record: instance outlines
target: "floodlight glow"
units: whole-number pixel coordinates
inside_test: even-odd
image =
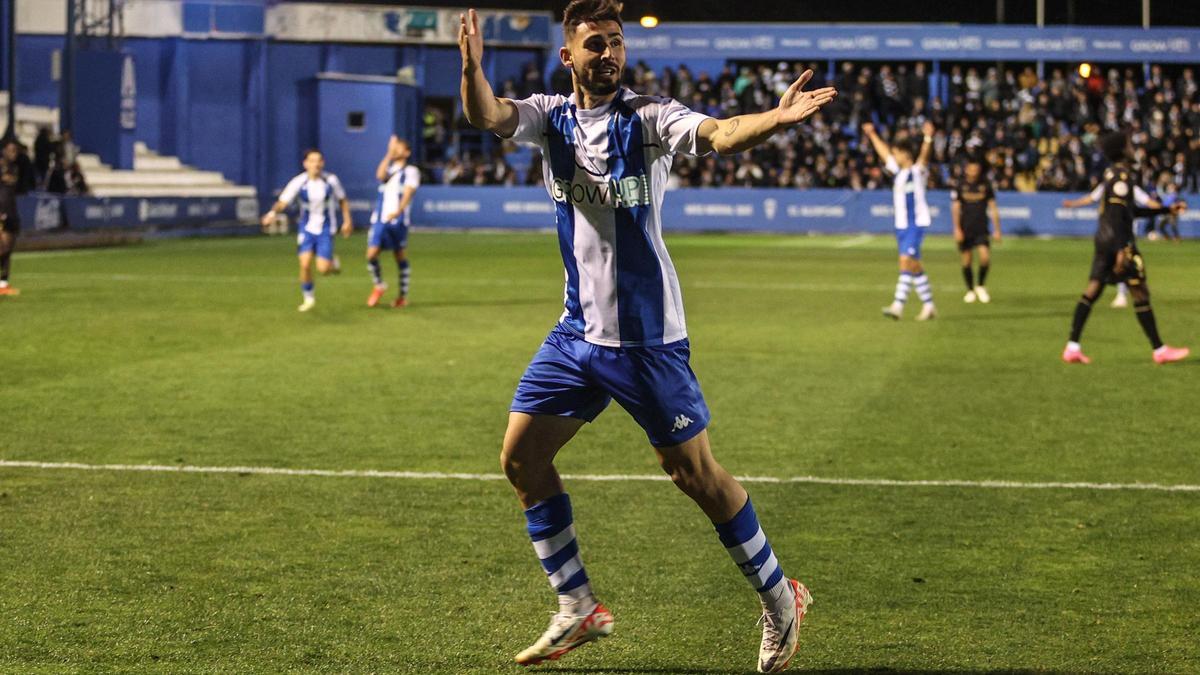
[[[645,15],[640,20],[640,25],[645,28],[649,29],[654,28],[660,23],[657,17],[652,15]]]
[[[1080,76],[1083,78],[1089,78],[1092,70],[1092,67],[1087,63],[1082,63],[1079,67],[1078,71]]]

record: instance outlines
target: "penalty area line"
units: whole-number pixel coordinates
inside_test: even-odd
[[[69,462],[51,462],[0,460],[0,469],[60,470],[126,472],[330,477],[335,478],[369,478],[423,480],[505,481],[503,474],[366,470],[305,469],[270,467],[170,465],[121,464],[93,464]],[[1035,490],[1119,491],[1138,491],[1200,493],[1200,485],[1145,483],[1047,482],[1032,482],[989,480],[913,480],[834,478],[811,476],[786,477],[738,476],[738,480],[747,483],[774,484],[805,484],[837,486],[916,488],[1014,489]],[[563,479],[593,482],[610,482],[669,481],[667,475],[626,474],[564,474]]]

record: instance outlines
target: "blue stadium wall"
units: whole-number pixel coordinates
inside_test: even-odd
[[[712,188],[668,191],[663,208],[663,219],[666,231],[704,232],[708,231],[853,234],[858,233],[890,234],[893,230],[891,191],[807,190]],[[19,198],[22,221],[30,233],[67,226],[73,230],[116,230],[254,220],[257,206],[254,199],[98,198],[36,194]],[[431,185],[418,189],[413,206],[413,224],[424,227],[464,229],[535,230],[555,228],[554,206],[545,189],[538,187],[467,187]],[[1003,229],[1010,236],[1092,236],[1098,215],[1095,208],[1063,209],[1063,194],[998,193]],[[950,234],[949,192],[931,191],[930,198],[934,234]],[[1179,227],[1184,237],[1200,237],[1200,209],[1183,214]]]
[[[258,0],[183,1],[181,34],[168,36],[123,38],[119,50],[132,57],[136,78],[136,127],[133,138],[162,154],[178,156],[185,164],[220,172],[235,183],[253,185],[265,203],[300,169],[299,152],[316,144],[316,132],[309,123],[317,107],[313,82],[319,73],[394,78],[401,68],[411,67],[424,97],[458,98],[460,59],[457,46],[416,42],[387,44],[323,42],[276,39],[265,34],[264,12],[269,4]],[[19,33],[15,45],[19,66],[14,93],[21,103],[55,108],[61,105],[62,78],[53,71],[66,42],[62,34]],[[496,81],[519,78],[526,63],[544,66],[548,16],[530,31],[538,44],[490,49],[485,66]],[[363,161],[374,165],[383,148],[363,148]],[[420,119],[413,119],[409,128],[396,130],[411,137],[420,135]],[[86,111],[87,101],[77,97],[75,109]],[[87,51],[79,51],[75,59],[86,59]],[[103,49],[103,39],[97,39],[97,49]],[[371,195],[351,195],[362,201]]]
[[[850,234],[855,233],[891,234],[894,228],[891,190],[860,191],[825,189],[802,190],[732,188],[668,190],[662,212],[665,230],[699,232],[705,231]],[[530,229],[554,228],[554,204],[543,187],[464,187],[426,186],[417,191],[412,219],[416,225],[463,228]],[[1003,231],[1013,236],[1091,236],[1096,229],[1097,212],[1096,208],[1063,209],[1064,194],[998,193]],[[934,221],[931,233],[950,234],[951,228],[948,191],[930,191],[929,198]],[[1185,213],[1180,223],[1182,236],[1200,236],[1200,210]]]

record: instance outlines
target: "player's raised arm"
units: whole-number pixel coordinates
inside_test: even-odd
[[[872,145],[877,155],[883,164],[887,164],[892,157],[889,146],[878,134],[873,124],[865,122],[862,126],[862,131]]]
[[[810,91],[803,91],[803,87],[810,81],[813,75],[812,70],[806,70],[786,91],[775,109],[764,113],[748,114],[721,120],[711,119],[702,123],[697,130],[697,149],[700,155],[715,151],[721,154],[733,154],[742,152],[760,144],[777,132],[805,120],[836,97],[837,91],[831,87]]]
[[[1102,184],[1094,188],[1092,192],[1076,199],[1064,199],[1061,205],[1066,208],[1079,208],[1094,204],[1099,202],[1103,195],[1104,185]]]
[[[922,125],[923,139],[918,156],[914,163],[927,167],[932,150],[935,128],[932,122],[927,121]]]
[[[516,132],[518,124],[518,112],[512,100],[497,98],[482,69],[483,39],[477,12],[471,8],[466,14],[460,14],[459,46],[462,57],[462,74],[461,95],[464,113],[467,120],[474,127],[494,133],[504,138],[509,138]]]
[[[384,157],[377,166],[376,175],[377,180],[384,183],[389,177],[389,170],[391,165],[395,159],[396,149],[400,139],[394,134],[389,139],[387,150]]]

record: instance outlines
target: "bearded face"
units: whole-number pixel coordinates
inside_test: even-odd
[[[576,26],[561,54],[564,63],[570,67],[579,86],[590,95],[603,97],[615,93],[620,86],[626,61],[625,46],[621,25],[614,21],[582,22]]]

